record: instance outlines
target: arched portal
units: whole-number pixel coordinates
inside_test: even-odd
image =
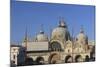
[[[27,57],[25,61],[25,64],[28,65],[33,65],[34,63],[33,59],[31,57]]]
[[[82,62],[83,60],[81,55],[76,55],[75,58],[75,62]]]
[[[85,58],[85,62],[89,62],[90,59],[88,55],[86,55]]]
[[[65,63],[71,63],[72,61],[72,57],[69,55],[65,57]]]
[[[49,57],[49,61],[48,59],[49,63],[50,64],[55,64],[59,62],[60,58],[60,56],[58,54],[54,53],[55,54],[51,54]]]
[[[40,64],[38,65],[43,64],[44,64],[44,58],[42,57],[37,57],[36,62],[36,64]]]
[[[95,53],[94,52],[90,52],[90,61],[95,61]]]

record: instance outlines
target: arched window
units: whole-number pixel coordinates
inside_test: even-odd
[[[16,55],[13,55],[13,59],[17,58],[16,57]]]
[[[15,63],[15,61],[12,62]]]
[[[51,42],[51,50],[54,51],[61,51],[62,50],[61,45],[61,44],[57,42],[53,42],[52,44]]]

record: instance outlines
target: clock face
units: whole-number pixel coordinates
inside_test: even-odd
[[[56,51],[61,51],[62,50],[61,45],[60,43],[56,42],[52,42],[51,45],[51,50]]]

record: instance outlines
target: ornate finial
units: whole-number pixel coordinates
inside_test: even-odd
[[[80,33],[84,33],[84,29],[82,24],[81,26]]]
[[[41,24],[40,34],[43,34],[44,33],[43,28],[43,24]]]
[[[68,40],[70,40],[69,36],[68,35]]]
[[[59,26],[60,27],[66,27],[66,25],[63,17],[60,17]]]

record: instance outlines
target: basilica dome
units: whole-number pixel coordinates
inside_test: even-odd
[[[68,37],[70,40],[70,35],[68,29],[67,31],[67,27],[64,21],[65,20],[60,20],[59,22],[59,26],[57,28],[53,29],[52,33],[52,37],[50,38],[55,39],[55,38],[57,39],[61,38],[59,39],[64,39],[68,40]]]
[[[89,39],[88,38],[85,34],[83,29],[81,28],[80,32],[77,36],[77,41],[81,43],[87,43],[85,42]]]
[[[36,36],[36,40],[39,42],[48,41],[48,38],[46,34],[45,35],[43,31],[39,31],[41,32]]]

